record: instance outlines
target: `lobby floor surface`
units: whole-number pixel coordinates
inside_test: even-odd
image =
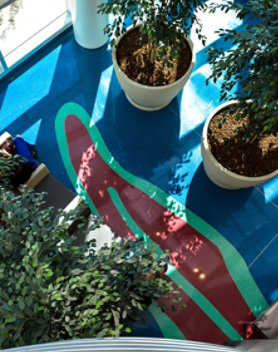
[[[169,250],[172,264],[167,273],[174,284],[182,288],[182,298],[187,308],[174,313],[169,310],[165,314],[152,304],[146,317],[148,327],[138,327],[142,334],[220,343],[246,337],[246,322],[254,320],[278,295],[278,267],[277,263],[278,243],[278,177],[258,187],[232,191],[221,189],[209,180],[203,169],[200,146],[202,126],[209,113],[219,104],[219,85],[205,83],[210,71],[206,61],[205,47],[196,44],[197,58],[193,74],[181,93],[165,109],[155,112],[147,112],[136,109],[128,102],[116,79],[112,66],[111,53],[106,46],[95,50],[85,50],[76,44],[71,31],[51,45],[16,76],[0,86],[0,129],[13,135],[20,134],[29,142],[36,144],[39,161],[45,163],[53,174],[67,186],[83,195],[93,211],[98,213],[111,228],[120,235],[142,237],[155,244],[160,251]],[[204,18],[207,27],[208,45],[230,45],[217,40],[206,14]],[[221,17],[221,24],[235,29],[242,24],[228,14]]]

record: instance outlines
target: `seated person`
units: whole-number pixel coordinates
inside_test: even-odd
[[[36,169],[38,164],[34,158],[35,154],[35,147],[24,140],[21,136],[18,136],[13,140],[9,137],[0,147],[0,152],[2,156],[8,157],[18,155],[23,159],[24,159],[24,163],[17,169],[11,180],[12,185],[16,188],[21,184],[25,183],[29,178],[34,170]]]

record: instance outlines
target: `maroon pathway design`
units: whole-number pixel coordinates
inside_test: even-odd
[[[164,250],[169,249],[172,263],[187,280],[208,299],[232,326],[244,337],[245,327],[239,320],[250,321],[255,319],[229,273],[226,266],[221,253],[217,247],[205,237],[181,219],[137,188],[127,182],[110,168],[99,154],[87,130],[80,120],[74,116],[68,116],[65,122],[65,126],[70,157],[75,171],[99,213],[114,232],[124,237],[133,237],[134,235],[124,221],[113,203],[106,188],[111,187],[116,189],[125,207],[133,219],[148,236]],[[183,300],[187,306],[186,310],[176,314],[166,312],[188,339],[219,343],[229,339],[187,295],[183,293]]]

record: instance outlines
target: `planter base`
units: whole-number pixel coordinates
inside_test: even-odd
[[[108,40],[107,40],[103,43],[98,43],[98,46],[91,48],[92,47],[87,47],[83,45],[76,40],[76,38],[74,38],[74,40],[76,44],[78,47],[86,52],[87,51],[92,51],[97,50],[103,48],[108,45]]]
[[[126,94],[125,94],[128,101],[135,107],[141,110],[148,111],[155,111],[160,110],[167,106],[169,103],[159,106],[151,108],[149,107],[145,107],[140,105],[136,103]]]
[[[224,189],[231,190],[236,190],[242,188],[240,187],[234,187],[231,185],[223,184],[219,182],[220,181],[216,179],[212,177],[212,176],[208,170],[206,170],[206,168],[203,162],[204,169],[208,177],[215,185]]]

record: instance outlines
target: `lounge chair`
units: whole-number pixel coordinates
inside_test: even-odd
[[[83,197],[77,196],[70,190],[66,187],[56,178],[51,174],[49,170],[45,164],[41,163],[33,172],[30,177],[25,184],[24,192],[32,188],[37,192],[46,192],[45,199],[44,197],[45,203],[42,208],[53,206],[55,210],[62,209],[67,212],[75,208],[83,202]],[[0,137],[0,146],[9,138],[14,139],[8,132],[4,132]],[[88,207],[83,207],[78,214],[80,216],[87,216],[91,213]],[[73,222],[70,227],[70,231],[73,231],[77,225],[77,222]]]

